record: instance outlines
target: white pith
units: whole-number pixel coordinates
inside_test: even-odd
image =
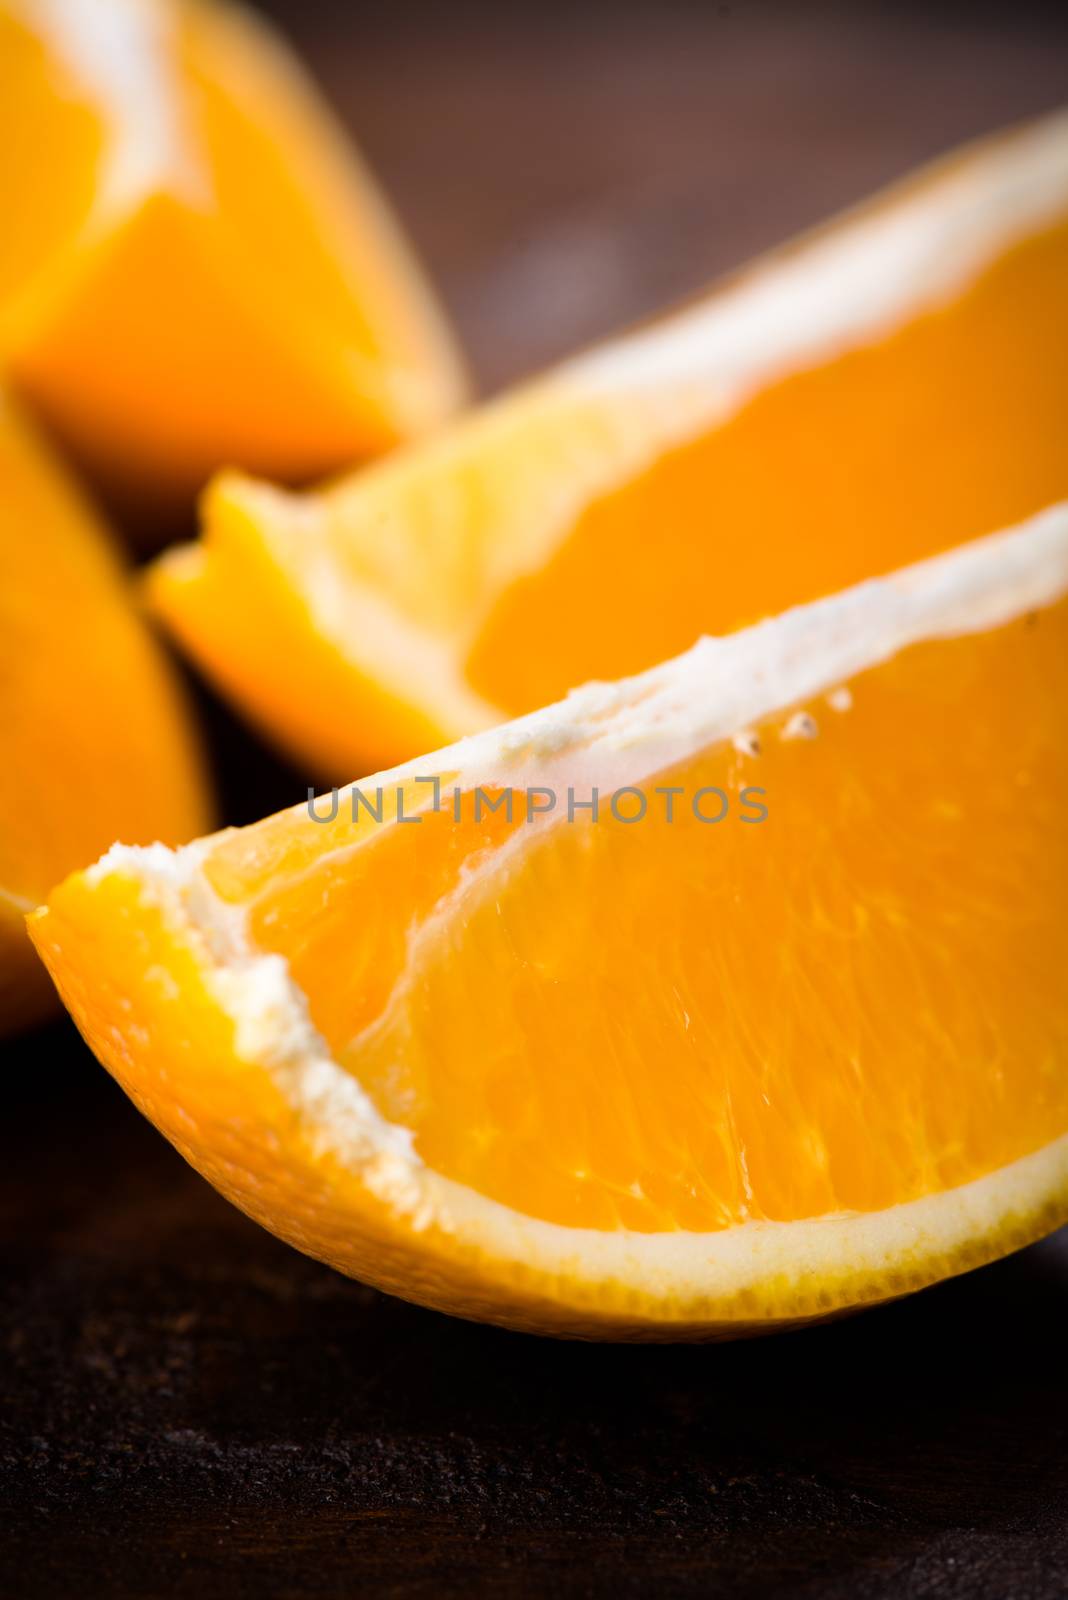
[[[403,450],[308,500],[277,496],[263,485],[241,484],[239,497],[256,507],[264,552],[307,604],[312,629],[353,669],[389,686],[446,730],[489,726],[500,718],[466,679],[466,661],[502,593],[527,574],[541,572],[590,505],[738,414],[751,398],[791,375],[876,343],[961,293],[1013,245],[1068,215],[1068,113],[1061,113],[958,154],[847,217],[760,262],[688,309],[567,363],[410,450]],[[469,516],[508,530],[508,538],[486,538],[465,568],[462,615],[439,618],[411,614],[392,586],[397,562],[419,572],[456,547],[457,530]],[[347,531],[375,551],[367,576],[341,575],[333,542]],[[210,521],[206,543],[165,558],[175,575],[198,576],[226,522]]]
[[[409,1130],[383,1118],[354,1077],[333,1060],[281,955],[258,953],[248,939],[245,912],[218,899],[200,868],[210,840],[176,851],[115,846],[87,875],[94,883],[113,873],[134,878],[200,951],[216,1001],[234,1022],[237,1055],[264,1068],[301,1117],[301,1128],[315,1155],[340,1161],[413,1234],[433,1227],[490,1259],[557,1277],[575,1275],[589,1286],[619,1281],[670,1306],[734,1302],[774,1276],[789,1282],[800,1307],[805,1285],[860,1263],[868,1274],[922,1271],[922,1263],[951,1256],[1019,1216],[1034,1215],[1068,1180],[1068,1137],[968,1184],[875,1213],[838,1214],[785,1223],[750,1221],[720,1232],[641,1233],[570,1228],[524,1216],[427,1168],[416,1154]],[[825,695],[847,712],[846,681],[918,642],[991,630],[1068,594],[1068,507],[1065,502],[1019,526],[731,636],[705,640],[673,661],[620,684],[586,686],[556,705],[359,783],[364,791],[439,772],[460,786],[548,783],[615,785],[640,782],[718,743],[736,738],[757,722]]]

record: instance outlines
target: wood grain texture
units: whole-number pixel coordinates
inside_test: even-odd
[[[2,1051],[6,1105],[0,1136],[0,1592],[15,1597],[249,1597],[386,1596],[735,1597],[739,1600],[1061,1600],[1068,1591],[1068,1236],[895,1307],[807,1333],[712,1349],[624,1349],[553,1344],[451,1321],[362,1289],[288,1250],[226,1206],[145,1125],[63,1024]],[[492,388],[657,307],[958,140],[1052,105],[1068,86],[1068,26],[1062,11],[1029,7],[586,4],[545,8],[300,6],[276,8],[379,170],[442,286],[485,388]],[[303,793],[304,776],[281,767],[205,695],[229,820],[245,821]]]

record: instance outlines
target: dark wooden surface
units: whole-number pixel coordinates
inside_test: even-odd
[[[450,1321],[355,1286],[269,1238],[216,1197],[142,1121],[62,1023],[0,1052],[5,1104],[0,1136],[0,1593],[14,1597],[286,1597],[512,1595],[978,1600],[1061,1600],[1068,1592],[1068,1238],[1063,1236],[969,1278],[849,1322],[746,1345],[651,1350],[554,1344]],[[297,7],[282,14],[376,164],[438,275],[486,386],[494,386],[675,296],[957,139],[1053,104],[1068,86],[1068,32],[1054,8],[641,6],[530,9]],[[302,776],[279,767],[205,698],[228,820],[246,820],[301,792]]]

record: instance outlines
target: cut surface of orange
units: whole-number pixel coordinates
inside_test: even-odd
[[[1068,1001],[1065,994],[1068,766],[1068,505],[1023,524],[694,649],[633,679],[581,688],[561,703],[245,829],[225,831],[178,852],[118,849],[59,888],[31,922],[32,934],[85,1038],[141,1107],[201,1171],[250,1214],[302,1249],[393,1292],[457,1313],[555,1333],[651,1338],[750,1332],[885,1299],[1005,1253],[1068,1217]]]
[[[0,249],[0,360],[78,456],[130,498],[156,503],[194,494],[214,468],[231,463],[296,482],[381,451],[437,423],[461,398],[463,387],[455,352],[436,305],[381,196],[284,44],[250,11],[201,0],[4,0],[0,7],[0,197],[5,223]]]
[[[293,497],[243,477],[223,476],[208,494],[202,541],[164,555],[152,579],[154,602],[178,638],[207,673],[262,726],[330,780],[389,763],[550,702],[578,683],[641,671],[710,632],[726,631],[1018,521],[1068,494],[1068,114],[977,145],[729,281],[689,309],[564,367],[323,492]]]
[[[210,826],[210,810],[194,736],[168,663],[135,609],[133,588],[105,530],[62,469],[4,397],[0,395],[0,1032],[31,1021],[54,1004],[54,993],[25,933],[25,916],[71,869],[92,861],[114,841],[182,843]]]

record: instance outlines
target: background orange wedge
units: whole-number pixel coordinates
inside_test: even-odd
[[[182,843],[210,824],[210,812],[199,756],[183,700],[164,657],[135,611],[131,586],[106,532],[64,472],[0,394],[0,1032],[32,1020],[54,1004],[54,993],[25,935],[24,918],[62,875],[92,859],[113,841]]]
[[[588,679],[641,670],[707,631],[723,631],[998,527],[1068,493],[1068,117],[1058,116],[976,145],[743,273],[680,313],[569,365],[380,464],[309,496],[291,497],[244,478],[225,476],[209,492],[201,543],[165,554],[151,578],[154,603],[194,659],[260,724],[318,771],[339,779],[526,711]]]
[[[41,0],[4,0],[0,7],[0,207],[6,220],[0,244],[0,360],[68,445],[112,488],[152,509],[187,501],[215,467],[230,463],[296,480],[383,450],[435,423],[458,403],[463,387],[453,346],[431,295],[382,198],[287,49],[253,13],[204,0],[95,0],[91,6],[52,6]]]
[[[87,1040],[134,1099],[199,1169],[250,1214],[304,1250],[399,1294],[456,1312],[550,1332],[657,1338],[753,1331],[890,1297],[1010,1250],[1068,1217],[1068,1004],[1065,993],[1068,766],[1068,506],[1029,523],[694,650],[629,682],[588,686],[564,702],[348,790],[316,821],[305,806],[172,852],[117,850],[58,889],[31,923],[34,939]]]

